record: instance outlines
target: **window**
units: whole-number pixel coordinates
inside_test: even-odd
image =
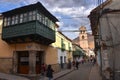
[[[82,36],[82,39],[84,39],[84,36]]]
[[[45,17],[46,16],[42,15],[42,19],[41,19],[43,24],[45,24]]]
[[[39,18],[40,14],[38,12],[37,15],[37,20],[40,20],[40,16]]]
[[[55,25],[51,20],[50,22],[50,28],[54,30],[55,30]]]
[[[45,19],[44,24],[47,25],[47,17],[45,17]]]
[[[36,20],[36,11],[33,11],[33,20]]]
[[[32,19],[32,11],[30,11],[28,15],[29,15],[29,18],[28,18],[30,22]]]
[[[79,32],[82,34],[82,31]]]
[[[42,17],[40,13],[37,13],[37,20],[40,22],[42,22]]]
[[[9,16],[7,19],[7,24],[9,27],[11,19]]]
[[[85,33],[85,31],[82,32]]]
[[[23,21],[23,14],[20,14],[20,23],[24,22]]]
[[[47,20],[47,24],[50,28],[50,19]]]
[[[15,24],[18,24],[18,15],[16,15],[15,18]]]
[[[39,21],[42,22],[42,16],[43,15],[39,14]]]
[[[15,16],[12,16],[12,25],[16,24],[15,23]]]
[[[4,18],[4,26],[7,26],[7,18]]]
[[[36,11],[31,11],[28,13],[29,17],[28,19],[29,21],[36,20]],[[37,21],[39,18],[39,14],[37,14]],[[27,17],[26,16],[26,18],[27,18]]]
[[[46,25],[49,26],[49,21],[50,21],[47,17],[46,21]]]
[[[27,13],[24,13],[23,16],[24,16],[23,19],[24,22],[27,22]]]

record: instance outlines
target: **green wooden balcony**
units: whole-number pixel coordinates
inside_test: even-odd
[[[19,24],[6,27],[3,27],[2,34],[2,39],[6,41],[7,42],[14,42],[12,43],[21,42],[19,41],[23,42],[27,42],[26,38],[27,40],[29,37],[29,41],[34,41],[39,42],[45,44],[50,44],[54,42],[55,42],[55,31],[41,23],[37,21],[30,21],[32,22],[28,22]]]

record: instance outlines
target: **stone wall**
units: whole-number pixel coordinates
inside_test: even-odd
[[[7,73],[11,73],[12,69],[12,59],[10,58],[0,58],[0,72]]]
[[[55,73],[59,72],[61,69],[59,64],[52,64],[52,67]]]

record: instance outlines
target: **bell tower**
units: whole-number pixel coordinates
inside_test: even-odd
[[[78,29],[80,30],[79,39],[79,43],[80,47],[81,47],[86,51],[86,55],[88,55],[88,48],[89,50],[88,46],[89,47],[88,43],[88,39],[86,27],[82,26]]]

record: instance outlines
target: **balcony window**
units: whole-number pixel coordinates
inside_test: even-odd
[[[15,18],[15,24],[18,24],[18,15],[16,15]]]
[[[43,24],[45,24],[45,16],[43,14],[41,19]]]
[[[51,20],[50,22],[50,28],[53,30],[55,30],[55,25]]]
[[[32,11],[30,11],[29,14],[29,21],[32,21]]]
[[[7,24],[9,27],[11,19],[9,16],[7,19]]]
[[[44,24],[47,25],[47,17],[45,17],[45,19]]]
[[[24,22],[23,21],[23,14],[20,14],[20,23]]]
[[[42,15],[39,13],[37,13],[37,20],[40,22],[42,22]]]
[[[7,18],[4,18],[4,26],[7,26]]]
[[[28,15],[29,18],[28,19],[29,21],[36,20],[36,11],[31,11],[28,13],[29,17]],[[38,15],[38,14],[37,13],[37,15]],[[27,17],[26,16],[26,18],[27,18]],[[38,17],[37,18],[38,20]]]
[[[12,25],[16,24],[15,23],[15,16],[12,16]]]
[[[33,20],[36,20],[36,11],[33,11]]]
[[[27,13],[25,13],[23,14],[24,18],[23,16],[23,22],[27,22]]]
[[[37,13],[37,20],[40,20],[40,15],[41,14]]]

